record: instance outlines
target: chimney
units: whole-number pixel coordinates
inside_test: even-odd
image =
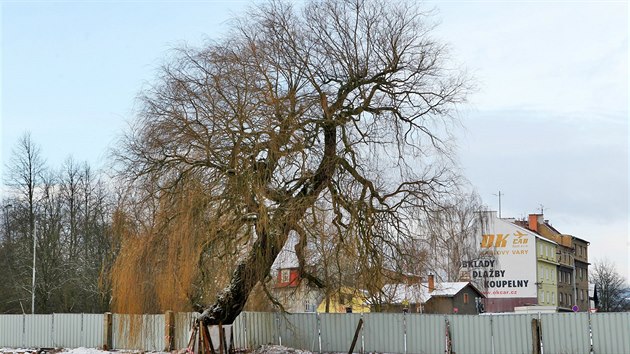
[[[533,231],[537,232],[538,230],[538,218],[539,214],[529,214],[529,219],[528,228]]]
[[[433,274],[429,274],[428,277],[428,290],[429,292],[433,292],[435,289],[435,283],[434,276]]]

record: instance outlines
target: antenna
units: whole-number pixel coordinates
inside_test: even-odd
[[[544,215],[544,206],[543,204],[539,204],[539,206],[540,214]]]
[[[504,195],[499,189],[498,194],[494,194],[492,195],[498,196],[498,215],[500,219],[501,217],[501,196]]]

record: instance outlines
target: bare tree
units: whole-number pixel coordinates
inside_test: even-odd
[[[39,146],[32,141],[30,133],[25,133],[20,139],[12,153],[12,157],[8,166],[8,184],[19,196],[19,198],[26,201],[28,210],[28,227],[29,237],[32,243],[35,224],[36,189],[41,181],[42,175],[45,169],[45,163],[41,155],[41,150]]]
[[[598,309],[603,312],[609,312],[624,311],[630,309],[630,303],[626,297],[628,293],[629,288],[624,278],[616,269],[614,263],[607,259],[595,261],[590,272],[590,280],[596,287],[597,295],[599,304]]]
[[[461,191],[448,196],[442,203],[444,208],[436,212],[427,213],[421,225],[423,231],[427,232],[425,238],[427,242],[422,244],[430,255],[427,267],[434,274],[447,281],[458,281],[461,275],[462,267],[462,261],[478,259],[480,251],[476,244],[477,233],[480,227],[480,212],[483,207],[479,196],[474,192]]]
[[[182,239],[190,239],[199,251],[181,267],[199,266],[219,255],[234,266],[226,286],[216,297],[200,299],[206,324],[231,323],[242,309],[255,285],[264,279],[291,231],[299,234],[301,248],[309,243],[303,228],[306,215],[318,201],[327,201],[334,216],[332,222],[344,237],[354,237],[364,269],[380,269],[394,261],[400,241],[412,235],[411,221],[419,211],[439,208],[439,195],[448,194],[455,182],[449,159],[448,131],[456,105],[464,101],[469,87],[460,71],[448,67],[444,47],[429,36],[433,25],[413,1],[393,4],[383,0],[326,0],[306,2],[301,10],[281,1],[260,5],[236,22],[229,36],[202,49],[183,49],[161,72],[159,82],[142,97],[143,109],[117,154],[123,175],[136,208],[126,204],[126,215],[142,215],[143,228],[132,227],[128,233],[135,240],[142,234],[146,242],[133,242],[133,248],[184,247]],[[134,292],[146,296],[177,291],[169,282],[147,283],[147,277],[139,274]],[[147,260],[148,252],[135,251],[149,263],[128,256],[129,263],[119,262],[120,268],[133,263],[146,269],[144,274],[159,273],[171,260]],[[168,226],[183,220],[202,229],[187,229],[198,235],[191,238]],[[179,289],[189,295],[194,292],[185,283]],[[114,289],[119,295],[134,296],[120,287]],[[302,267],[302,277],[309,277],[306,267]]]

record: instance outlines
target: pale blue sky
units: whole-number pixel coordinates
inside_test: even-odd
[[[559,230],[591,241],[591,259],[609,257],[629,277],[630,240],[628,234],[628,5],[626,1],[509,1],[433,1],[426,4],[437,9],[435,18],[441,22],[434,35],[449,43],[453,59],[469,70],[477,79],[479,91],[470,97],[470,104],[461,110],[460,117],[465,128],[458,131],[461,168],[489,206],[496,208],[496,193],[500,188],[503,194],[503,216],[521,217],[534,212],[543,204],[548,218]],[[133,117],[134,99],[142,87],[153,80],[156,70],[168,54],[168,49],[187,43],[194,46],[221,35],[228,19],[248,6],[249,1],[105,1],[91,2],[3,1],[1,9],[2,32],[1,155],[3,167],[20,135],[29,130],[51,167],[58,167],[68,155],[97,167],[105,163],[108,149]]]

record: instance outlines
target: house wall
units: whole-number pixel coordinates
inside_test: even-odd
[[[453,306],[458,309],[458,314],[478,314],[476,302],[476,298],[479,297],[479,294],[468,286],[467,286],[458,293],[453,297]],[[465,300],[467,296],[467,302]]]
[[[352,313],[365,313],[370,312],[370,308],[366,303],[366,299],[359,290],[348,288],[343,288],[329,296],[329,306],[328,313],[347,313],[350,308]],[[326,298],[324,297],[317,308],[317,312],[322,313],[326,313]]]
[[[431,314],[453,314],[453,309],[454,305],[453,298],[449,297],[431,297],[425,304],[424,313]]]
[[[557,270],[558,266],[557,257],[558,257],[556,243],[541,237],[536,237],[536,244],[537,266],[537,285],[538,291],[537,293],[538,305],[547,306],[557,306],[558,287],[557,284]]]
[[[514,312],[514,307],[533,305],[537,305],[537,297],[531,297],[527,298],[488,298],[484,299],[484,305],[485,311],[491,313],[495,313]]]

